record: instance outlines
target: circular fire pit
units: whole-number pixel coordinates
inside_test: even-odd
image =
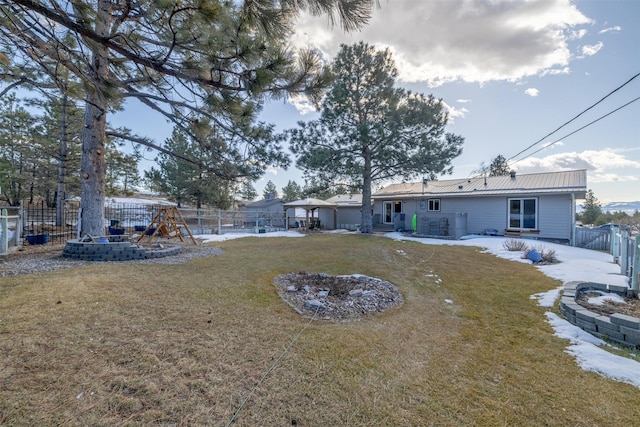
[[[122,235],[104,236],[87,241],[80,239],[73,239],[66,242],[63,252],[63,257],[88,261],[125,261],[158,258],[179,254],[181,250],[180,246],[165,247],[160,244],[149,246],[143,246],[131,243]]]

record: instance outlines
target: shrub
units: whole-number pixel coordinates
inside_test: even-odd
[[[503,242],[503,246],[506,250],[511,251],[526,251],[528,247],[525,241],[516,239],[510,239]]]

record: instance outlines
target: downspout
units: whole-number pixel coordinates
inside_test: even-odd
[[[576,201],[575,197],[575,193],[571,193],[571,223],[570,242],[571,246],[576,246],[576,207],[575,205]]]

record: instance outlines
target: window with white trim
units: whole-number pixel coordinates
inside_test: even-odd
[[[428,199],[428,211],[440,211],[440,199]]]
[[[512,198],[508,200],[508,229],[516,229],[537,230],[537,198]]]

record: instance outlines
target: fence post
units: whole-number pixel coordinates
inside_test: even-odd
[[[221,210],[219,207],[218,212],[218,235],[222,235],[221,220]]]
[[[78,208],[77,214],[76,225],[76,238],[79,240],[81,237],[81,226],[82,212],[82,208]]]
[[[637,298],[638,296],[638,290],[640,272],[638,271],[640,267],[640,236],[635,236],[634,251],[634,258],[632,268],[632,273],[633,271],[632,277],[631,288]]]
[[[4,254],[8,253],[8,228],[7,224],[8,220],[8,213],[7,209],[2,209],[0,213],[0,254]]]
[[[629,256],[630,258],[629,249],[629,234],[628,230],[620,230],[621,238],[620,259],[621,271],[625,276],[629,276],[630,272],[629,267]]]
[[[619,263],[620,253],[620,240],[619,227],[616,225],[612,225],[610,233],[611,237],[611,255],[612,253],[614,263]]]

